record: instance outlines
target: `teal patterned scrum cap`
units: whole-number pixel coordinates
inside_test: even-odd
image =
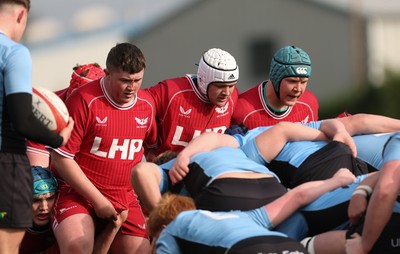
[[[277,51],[272,58],[270,71],[269,78],[273,85],[276,94],[279,99],[280,97],[280,84],[283,78],[288,77],[310,77],[311,73],[311,61],[309,55],[303,50],[295,46],[285,46]]]
[[[33,166],[31,167],[33,178],[33,197],[45,194],[51,192],[56,192],[58,187],[57,181],[53,174],[48,168],[44,168],[39,166]]]

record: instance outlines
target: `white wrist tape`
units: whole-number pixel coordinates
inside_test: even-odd
[[[369,196],[371,195],[373,190],[372,189],[370,186],[366,185],[360,185],[355,189],[357,190],[362,189],[360,190],[365,190],[368,196]]]
[[[368,197],[368,195],[366,191],[362,189],[357,189],[352,193],[352,197],[353,196],[357,194],[359,194],[365,197]]]

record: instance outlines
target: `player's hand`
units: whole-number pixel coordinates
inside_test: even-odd
[[[169,174],[170,179],[173,185],[180,181],[186,176],[189,171],[188,164],[189,166],[190,159],[181,152],[181,153],[178,154],[174,163],[170,169]]]
[[[362,246],[362,240],[361,236],[357,233],[355,233],[351,235],[351,239],[347,239],[346,242],[345,246],[346,254],[367,254],[363,251]]]
[[[63,141],[62,146],[64,146],[68,141],[71,135],[72,130],[73,130],[74,125],[74,121],[71,116],[70,118],[69,116],[69,121],[67,126],[63,129],[60,131],[59,135],[63,137]]]
[[[112,221],[118,220],[117,212],[116,211],[114,207],[109,200],[104,197],[101,202],[100,202],[97,204],[93,204],[94,209],[96,214],[99,218],[110,220],[114,220]]]
[[[126,221],[128,214],[128,210],[124,210],[119,214],[118,214],[116,219],[112,221],[113,224],[115,229],[119,229],[124,222]]]
[[[344,132],[339,132],[334,135],[332,139],[332,140],[336,141],[341,142],[347,145],[350,149],[354,158],[357,157],[357,149],[354,140],[347,131],[342,131]]]
[[[349,169],[345,168],[341,168],[334,174],[333,178],[337,179],[341,184],[341,186],[346,186],[350,184],[355,182],[356,181],[356,177]]]
[[[362,195],[358,194],[351,196],[350,202],[348,208],[348,216],[350,220],[351,225],[356,225],[358,224],[361,217],[365,212],[367,208],[368,203],[366,198]]]

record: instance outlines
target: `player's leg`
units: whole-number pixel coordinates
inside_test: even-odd
[[[8,228],[1,228],[0,231],[0,253],[13,253],[17,254],[18,252],[19,246],[22,240],[25,233],[25,229],[21,228],[22,229]]]
[[[95,213],[88,201],[68,187],[60,187],[58,198],[54,206],[52,224],[54,233],[61,253],[72,253],[76,254],[81,253],[92,253],[94,244],[95,228],[94,219]]]
[[[93,249],[94,241],[94,236],[95,232],[94,223],[92,218],[89,214],[79,213],[66,218],[54,229],[54,233],[58,243],[61,253],[72,253],[76,254],[81,253],[92,253]]]
[[[110,249],[112,253],[128,254],[129,253],[148,253],[150,248],[150,243],[146,226],[146,222],[141,208],[137,200],[130,202],[130,205],[127,219],[122,225],[113,242]]]
[[[146,238],[128,235],[125,235],[119,232],[116,236],[114,240],[114,242],[111,247],[111,253],[127,254],[134,253],[148,253],[150,248],[150,243],[148,239]]]
[[[155,207],[160,199],[161,199],[160,184],[163,178],[162,173],[159,167],[155,163],[145,162],[141,162],[132,169],[131,174],[131,183],[139,199],[147,210],[150,213]]]

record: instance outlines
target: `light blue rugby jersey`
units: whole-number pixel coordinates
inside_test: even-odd
[[[325,146],[329,142],[323,141],[298,141],[294,142],[288,142],[274,160],[279,161],[284,161],[298,168],[304,161],[309,156]],[[237,134],[233,136],[238,142],[241,148],[249,158],[261,164],[270,163],[265,161],[259,153],[257,148],[255,145],[255,137],[257,136],[266,130],[273,126],[264,126],[250,130],[244,135],[239,135]],[[318,122],[313,122],[305,125],[318,129]],[[265,144],[266,146],[275,144]]]
[[[0,32],[0,69],[1,67],[0,76],[0,104],[1,108],[0,113],[0,147],[4,147],[3,141],[3,137],[10,134],[3,132],[11,127],[4,126],[5,96],[16,93],[28,93],[32,94],[32,63],[31,56],[28,49],[24,46],[11,40],[4,34]]]
[[[156,243],[157,249],[157,253],[182,253],[176,240],[177,238],[190,244],[198,243],[207,246],[219,247],[227,249],[231,248],[234,244],[240,241],[251,237],[262,236],[279,236],[286,237],[286,235],[278,232],[269,230],[272,226],[265,209],[263,207],[245,212],[236,211],[228,212],[211,212],[203,210],[186,211],[179,214],[177,218],[168,225],[161,233]]]
[[[368,175],[366,173],[365,175],[361,175],[356,177],[356,182],[352,183],[345,188],[338,188],[324,194],[309,204],[300,209],[303,211],[317,211],[329,208],[348,201],[351,199],[352,194],[359,185]]]
[[[360,135],[354,136],[354,140],[356,144],[357,148],[357,156],[370,164],[379,170],[381,168],[383,163],[388,161],[400,159],[400,132],[396,132],[394,133],[372,134]]]
[[[383,163],[393,160],[400,160],[400,132],[394,132],[392,133],[366,134],[360,135],[355,135],[353,138],[356,145],[357,151],[357,157],[363,160],[373,166],[377,169],[380,169]],[[320,130],[320,126],[323,120],[322,121],[312,122],[304,125],[306,125]]]
[[[211,178],[207,185],[208,185],[219,176],[224,173],[237,172],[248,172],[263,173],[271,175],[275,177],[279,182],[279,179],[277,175],[269,170],[267,167],[255,162],[247,157],[241,149],[229,147],[221,147],[214,150],[205,152],[201,152],[194,155],[190,158],[190,163],[195,162],[203,169],[205,174]],[[175,160],[173,160],[159,166],[162,176],[162,180],[160,185],[160,189],[162,193],[166,192],[168,188],[168,177],[165,171],[161,169],[169,170],[173,164]]]
[[[383,163],[392,160],[400,160],[400,132],[396,132],[394,133],[372,134],[357,135],[353,137],[357,148],[357,157],[368,163],[379,170]],[[298,141],[294,142],[288,142],[277,157],[274,159],[280,161],[287,161],[292,165],[298,167],[307,157],[327,144],[327,142],[321,141]],[[265,127],[259,127],[251,130],[243,136],[239,135],[234,135],[239,144],[248,156],[258,162],[263,164],[266,163],[258,152],[253,139],[262,132],[272,127],[270,126]],[[305,125],[319,130],[323,120],[312,122],[303,125]]]

